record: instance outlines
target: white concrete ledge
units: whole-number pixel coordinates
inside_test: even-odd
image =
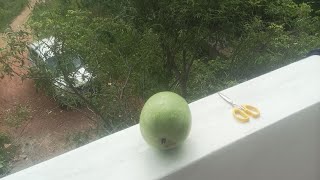
[[[229,97],[240,103],[246,103],[254,105],[261,110],[261,117],[246,124],[236,122],[230,113],[231,107],[227,104],[216,94],[212,95],[190,104],[193,118],[193,125],[190,136],[182,147],[171,151],[163,152],[154,149],[148,146],[141,137],[139,129],[137,125],[96,141],[77,149],[4,178],[4,180],[64,180],[135,179],[139,180],[160,179],[208,179],[230,180],[234,179],[263,180],[279,179],[284,180],[320,180],[320,174],[320,109],[320,56],[312,56],[310,57],[223,91]]]

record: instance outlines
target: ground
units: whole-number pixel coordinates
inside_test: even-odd
[[[12,169],[11,173],[15,172],[56,156],[74,148],[82,141],[81,132],[94,132],[97,127],[97,123],[94,115],[87,109],[69,111],[63,110],[49,97],[42,92],[37,92],[33,81],[29,79],[23,81],[17,76],[0,78],[0,131],[9,135],[12,140],[12,146],[17,146],[18,150],[12,163]],[[16,31],[24,27],[22,26],[27,20],[31,12],[36,0],[30,0],[30,8],[26,7],[16,19],[10,25],[12,30]],[[16,116],[16,112],[19,108],[25,111],[25,117],[21,118]],[[7,122],[11,119],[20,121],[14,125]],[[97,138],[86,134],[86,140]],[[0,41],[0,47],[4,46],[4,41]],[[15,116],[10,116],[12,114]]]

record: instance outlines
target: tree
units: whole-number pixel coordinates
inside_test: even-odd
[[[47,73],[45,68],[31,68],[31,77],[48,92],[52,92],[57,75],[62,76],[69,86],[68,97],[80,100],[82,104],[88,106],[105,121],[108,128],[115,129],[128,123],[124,120],[138,119],[139,111],[143,104],[143,100],[156,92],[170,89],[175,91],[175,87],[180,86],[180,93],[188,99],[196,99],[286,64],[300,58],[305,51],[319,45],[319,17],[310,15],[313,11],[308,4],[297,4],[290,0],[269,1],[265,0],[224,0],[210,1],[206,0],[192,1],[177,0],[173,1],[139,0],[121,1],[121,7],[113,1],[99,1],[61,0],[48,2],[58,4],[43,4],[36,7],[30,23],[35,40],[54,36],[61,48],[53,50],[58,58],[59,63],[54,73]],[[72,57],[76,54],[81,55],[84,64],[93,76],[86,91],[79,91],[74,85],[74,79],[70,78],[72,71],[69,67]]]
[[[294,2],[296,2],[298,4],[305,3],[311,6],[314,11],[319,11],[320,9],[320,2],[316,0],[294,0]]]
[[[162,59],[161,65],[165,70],[159,73],[171,83],[166,89],[176,86],[180,86],[180,91],[183,96],[187,97],[188,82],[194,61],[198,61],[206,63],[211,60],[230,62],[229,69],[233,69],[231,73],[242,78],[248,76],[248,72],[255,68],[259,71],[257,67],[265,67],[270,70],[271,66],[275,67],[275,64],[266,65],[267,59],[251,62],[248,55],[257,56],[255,52],[266,52],[270,56],[279,52],[278,50],[269,48],[268,51],[265,51],[268,43],[274,43],[276,38],[285,38],[286,33],[292,34],[295,31],[299,31],[297,24],[306,22],[311,23],[316,21],[310,19],[309,15],[310,7],[305,4],[298,5],[291,0],[271,1],[263,0],[259,1],[249,0],[227,0],[209,1],[205,0],[195,1],[185,1],[181,0],[173,1],[142,0],[120,1],[117,4],[114,0],[102,1],[61,0],[60,6],[65,8],[56,8],[60,15],[67,16],[71,13],[67,10],[73,8],[79,10],[90,11],[89,18],[104,18],[109,20],[101,23],[107,24],[112,19],[116,19],[133,32],[129,37],[127,33],[121,34],[122,38],[122,42],[126,42],[125,38],[132,42],[136,42],[142,37],[146,35],[153,40],[153,44],[148,47],[138,48],[133,45],[131,50],[126,52],[139,52],[139,58],[143,57],[143,54],[153,54],[153,59],[158,63]],[[98,34],[93,27],[87,28],[88,32],[91,31],[96,33],[100,37],[95,43],[101,47],[113,45],[113,47],[123,49],[124,44],[119,44],[115,46],[110,42],[119,37],[115,37],[108,27],[100,24]],[[132,54],[125,54],[127,60],[133,60]],[[305,25],[303,31],[312,26]],[[145,63],[143,63],[144,71],[147,69]],[[237,70],[236,66],[240,66],[241,71]],[[252,45],[250,50],[246,45]],[[123,56],[123,51],[122,53],[115,56]],[[114,73],[123,71],[118,69]],[[271,42],[269,37],[274,37]],[[87,29],[80,26],[79,29]],[[115,48],[111,52],[116,52]],[[104,28],[109,30],[100,30]],[[141,62],[149,62],[143,60]],[[299,27],[304,27],[300,24]],[[80,42],[80,39],[75,40]],[[88,51],[82,54],[87,54]],[[95,59],[101,59],[101,57]]]
[[[161,87],[166,78],[160,75],[162,70],[159,66],[157,54],[157,47],[152,44],[155,38],[153,34],[146,32],[142,34],[137,33],[136,29],[121,19],[112,17],[97,17],[88,11],[80,10],[70,10],[61,13],[60,9],[42,10],[46,5],[36,8],[29,25],[33,30],[34,40],[50,37],[55,37],[58,49],[52,49],[59,62],[54,74],[46,72],[45,68],[42,69],[36,68],[31,69],[31,78],[36,79],[37,86],[42,88],[54,95],[55,89],[54,84],[57,80],[56,77],[62,74],[69,87],[67,93],[69,97],[75,97],[83,104],[88,106],[106,122],[106,126],[110,129],[119,129],[117,126],[135,122],[131,119],[137,119],[138,111],[142,106],[141,98],[148,94],[153,94],[156,88]],[[73,70],[68,68],[72,58],[75,54],[79,54],[83,60],[83,63],[94,78],[92,78],[88,87],[89,91],[79,92],[73,85],[75,79],[69,78]]]
[[[238,63],[242,64],[241,70],[246,65],[253,63],[239,58],[240,53],[244,50],[249,50],[246,46],[245,36],[252,35],[252,29],[254,29],[255,33],[261,35],[269,30],[268,28],[284,27],[284,31],[289,32],[298,17],[304,16],[303,13],[308,13],[309,10],[307,5],[298,5],[291,0],[271,1],[263,0],[259,1],[247,0],[227,0],[209,1],[205,0],[195,1],[187,1],[181,0],[171,1],[167,0],[163,1],[153,0],[132,0],[132,5],[136,10],[134,21],[137,29],[141,31],[150,30],[158,36],[158,42],[161,48],[164,65],[169,73],[172,74],[180,86],[182,95],[187,97],[187,85],[194,61],[199,59],[204,62],[221,57],[220,59],[232,59],[232,68]],[[274,34],[278,36],[281,34]]]
[[[219,56],[209,59],[207,63],[202,63],[199,61],[195,61],[193,70],[190,76],[190,83],[191,99],[197,99],[213,93],[268,72],[275,69],[293,62],[302,59],[307,52],[320,46],[320,37],[318,31],[320,26],[319,17],[312,15],[314,11],[309,5],[304,3],[298,4],[290,0],[271,1],[263,0],[258,1],[246,0],[244,1],[228,1],[220,2],[218,13],[215,17],[224,17],[223,21],[216,21],[220,19],[213,19],[217,22],[214,29],[220,29],[220,32],[215,30],[214,34],[222,35],[224,40],[219,42],[224,43],[226,48],[220,50],[228,52],[227,56]]]
[[[181,88],[181,93],[185,98],[187,95],[187,84],[194,60],[203,57],[199,52],[200,51],[199,47],[201,43],[209,37],[209,25],[210,13],[209,8],[215,4],[208,1],[176,1],[136,0],[132,3],[137,12],[136,14],[135,21],[136,27],[142,31],[147,31],[152,30],[158,37],[158,42],[160,45],[162,53],[164,66],[168,72],[172,74]]]

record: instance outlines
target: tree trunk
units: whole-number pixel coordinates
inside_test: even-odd
[[[188,79],[187,64],[187,52],[188,51],[184,50],[182,52],[182,68],[180,80],[181,95],[185,98],[187,97],[187,83]]]
[[[180,81],[181,94],[185,99],[187,96],[187,82],[188,80],[186,75],[183,75]]]

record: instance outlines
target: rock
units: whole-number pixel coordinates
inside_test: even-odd
[[[20,155],[19,157],[22,159],[27,159],[27,155]]]
[[[10,144],[4,144],[4,148],[6,149],[10,147],[12,145]]]
[[[19,158],[18,157],[14,157],[13,160],[15,162],[19,161]]]

